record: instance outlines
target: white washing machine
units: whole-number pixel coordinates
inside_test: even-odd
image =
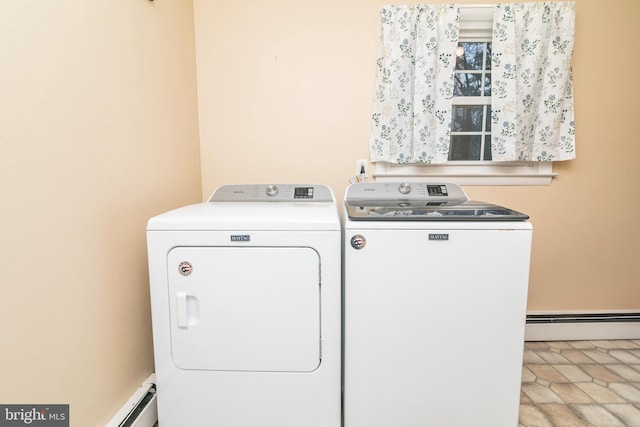
[[[325,185],[233,185],[219,187],[207,202],[177,209],[150,219],[147,228],[154,348],[157,385],[159,427],[215,426],[226,427],[340,427],[341,418],[341,229],[337,207],[331,190]]]
[[[518,420],[532,229],[526,215],[499,206],[469,201],[463,190],[455,184],[397,183],[375,183],[352,184],[347,190],[345,198],[344,272],[345,335],[344,362],[344,427],[442,427],[517,427]]]

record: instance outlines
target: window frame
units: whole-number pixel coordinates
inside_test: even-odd
[[[387,162],[375,162],[376,169],[373,175],[377,181],[432,181],[436,179],[463,185],[550,185],[553,178],[558,175],[552,171],[552,162],[505,162],[483,161],[451,161],[443,164],[394,164]],[[460,22],[459,42],[484,42],[491,41],[492,35],[494,5],[469,5],[460,7]],[[467,102],[474,103],[471,96],[468,101],[462,101],[456,104],[461,106]]]
[[[467,40],[458,40],[458,46],[469,43],[478,44],[482,44],[482,57],[481,61],[482,65],[481,69],[458,69],[457,64],[454,73],[454,79],[458,80],[458,76],[464,76],[475,75],[480,77],[480,91],[478,96],[462,95],[456,96],[454,91],[454,95],[451,101],[452,107],[452,127],[450,133],[450,139],[451,143],[449,155],[449,161],[459,162],[459,159],[453,159],[456,151],[454,147],[454,138],[457,136],[479,136],[480,140],[479,159],[465,159],[472,162],[484,161],[487,138],[491,139],[491,131],[487,131],[487,124],[490,119],[491,101],[491,94],[486,95],[486,90],[487,76],[491,76],[491,69],[487,67],[487,46],[492,42],[487,36],[487,40],[480,41],[476,40],[471,42]],[[454,130],[456,121],[455,111],[461,107],[480,107],[482,111],[481,129],[477,130]]]

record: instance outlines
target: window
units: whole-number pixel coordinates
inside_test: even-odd
[[[459,42],[454,78],[454,96],[452,100],[452,124],[449,154],[449,161],[491,161],[491,41],[487,42]]]
[[[427,180],[439,179],[464,185],[549,185],[553,176],[551,162],[491,162],[491,54],[493,23],[493,6],[461,6],[460,13],[459,48],[457,54],[454,85],[454,97],[452,101],[452,123],[449,153],[449,161],[445,164],[414,164],[408,165],[377,162],[375,177],[381,181]]]

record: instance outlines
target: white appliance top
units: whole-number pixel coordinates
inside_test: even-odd
[[[330,188],[324,185],[304,184],[253,184],[251,185],[224,185],[215,190],[209,201],[180,208],[155,216],[148,221],[147,230],[172,231],[255,230],[308,230],[312,231],[331,230],[340,230],[340,222],[334,196]]]
[[[529,219],[528,215],[500,206],[487,203],[470,201],[463,189],[458,184],[448,183],[425,183],[415,182],[393,183],[376,182],[372,183],[359,183],[349,186],[345,195],[345,207],[348,218],[352,220],[431,221],[523,221]]]

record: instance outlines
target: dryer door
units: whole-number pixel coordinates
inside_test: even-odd
[[[171,323],[171,342],[173,362],[181,369],[206,370],[309,372],[316,369],[320,362],[320,259],[317,251],[307,247],[175,247],[168,254],[169,299]]]

